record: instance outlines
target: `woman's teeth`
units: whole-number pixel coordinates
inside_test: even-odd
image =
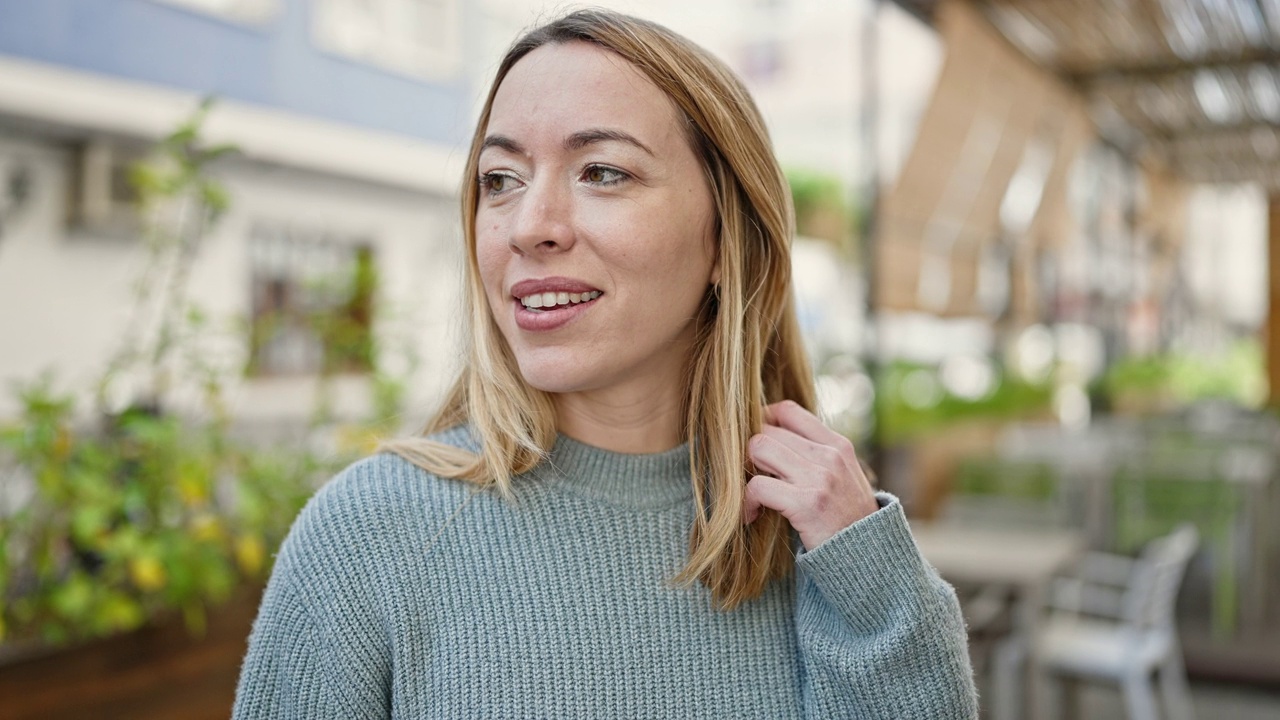
[[[534,294],[519,299],[524,307],[532,309],[543,308],[551,308],[562,305],[577,304],[593,300],[601,295],[600,291],[593,291],[585,293],[549,292]]]

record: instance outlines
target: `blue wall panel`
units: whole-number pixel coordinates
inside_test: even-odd
[[[262,25],[244,25],[151,0],[0,0],[0,53],[82,70],[222,97],[449,145],[464,139],[468,107],[465,84],[461,77],[449,84],[431,84],[319,51],[310,41],[309,0],[280,0],[280,13]]]

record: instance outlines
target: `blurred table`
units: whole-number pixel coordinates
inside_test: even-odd
[[[1035,635],[1048,585],[1055,574],[1077,560],[1086,550],[1085,536],[1081,532],[1057,529],[1037,530],[965,526],[942,522],[917,521],[911,522],[911,529],[923,557],[936,568],[943,578],[955,584],[995,588],[1008,591],[1013,597],[1013,633],[1021,642],[1007,644],[1008,652],[1018,651],[1017,656],[1008,655],[996,661],[1018,663],[1017,673],[1023,678],[1022,688],[997,687],[992,695],[992,716],[997,720],[1035,718],[1039,710],[1037,681],[1027,675],[1026,654]]]
[[[1057,571],[1080,556],[1085,549],[1084,535],[1078,531],[1051,529],[1042,530],[966,527],[943,522],[917,521],[911,521],[911,529],[922,554],[946,579],[969,584],[995,584],[1020,587],[1032,587],[1042,585]]]

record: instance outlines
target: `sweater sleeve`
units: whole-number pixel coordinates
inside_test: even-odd
[[[883,493],[877,495],[881,508],[810,551],[799,551],[796,620],[802,667],[805,716],[812,718],[927,718],[939,720],[967,720],[978,717],[977,698],[968,654],[965,628],[955,593],[920,556],[897,498]]]
[[[302,511],[281,549],[254,623],[237,688],[233,720],[259,720],[292,718],[357,719],[390,717],[389,664],[375,611],[362,568],[346,560],[345,546],[357,541],[337,502],[328,501],[324,490]]]

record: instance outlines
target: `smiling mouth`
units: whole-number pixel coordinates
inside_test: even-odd
[[[556,292],[536,293],[518,298],[518,301],[524,309],[537,313],[547,312],[589,303],[600,297],[602,293],[598,290],[582,293]]]

